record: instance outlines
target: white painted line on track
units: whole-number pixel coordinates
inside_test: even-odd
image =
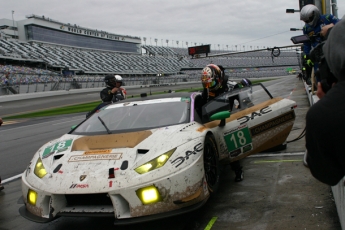
[[[19,178],[23,175],[21,174],[19,174],[17,175],[4,180],[2,180],[3,185],[4,184],[8,182],[10,182]]]
[[[0,133],[3,132],[14,130],[24,128],[35,126],[49,123],[56,122],[56,120],[52,121],[51,121],[39,123],[31,125],[22,126],[20,127],[14,128],[3,130],[0,131]],[[61,120],[70,119],[68,118],[63,118],[65,119],[61,119]],[[79,119],[82,119],[82,115],[81,118]]]

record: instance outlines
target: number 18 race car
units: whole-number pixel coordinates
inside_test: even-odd
[[[219,182],[220,164],[231,162],[285,143],[294,123],[296,102],[282,98],[273,98],[266,88],[259,84],[225,93],[200,107],[201,92],[175,93],[130,99],[105,106],[64,135],[43,145],[36,153],[22,176],[22,192],[25,205],[19,209],[20,214],[31,221],[40,222],[49,222],[60,216],[113,216],[116,224],[137,223],[172,216],[194,210],[202,206],[217,189]]]

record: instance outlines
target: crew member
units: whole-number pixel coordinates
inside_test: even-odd
[[[311,49],[320,43],[326,38],[326,32],[329,28],[334,26],[339,20],[337,17],[330,14],[321,15],[320,11],[314,4],[309,4],[304,6],[301,10],[300,15],[300,20],[304,21],[305,25],[303,28],[303,33],[309,36],[311,42],[305,42],[303,46],[303,50],[305,54],[305,61],[309,66],[314,65],[314,73],[317,69],[317,63],[312,63],[309,58],[309,56]],[[321,79],[315,79],[319,82]]]
[[[105,75],[104,81],[106,84],[106,88],[103,89],[100,93],[101,100],[104,102],[115,102],[120,100],[124,100],[126,97],[126,90],[120,86],[122,86],[122,77],[119,75],[114,75],[116,76],[111,75],[107,75],[106,77]]]
[[[97,106],[91,111],[87,113],[86,118],[88,118],[97,111],[101,108],[111,103],[118,102],[116,101],[124,100],[126,97],[126,90],[122,87],[121,87],[123,83],[122,78],[120,75],[106,75],[104,79],[106,86],[100,93],[100,97],[102,101],[102,103]]]

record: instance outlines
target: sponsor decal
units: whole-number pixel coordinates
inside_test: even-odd
[[[255,136],[264,132],[280,125],[284,123],[295,119],[295,115],[294,111],[291,111],[289,112],[274,118],[270,120],[255,126],[250,129],[251,135],[254,136]]]
[[[247,145],[242,148],[242,152],[244,153],[249,151],[253,149],[252,144],[249,144]]]
[[[87,175],[81,175],[79,179],[81,180],[79,181],[83,181],[85,179]]]
[[[189,150],[185,152],[186,157],[179,157],[175,159],[171,162],[172,165],[176,164],[175,167],[176,168],[182,164],[185,160],[188,160],[191,155],[194,155],[203,150],[202,145],[202,143],[200,143],[194,146],[194,150],[193,151],[189,151]]]
[[[107,154],[111,153],[112,150],[110,149],[107,149],[103,150],[95,150],[85,151],[84,153],[85,155],[94,154]]]
[[[71,145],[73,140],[71,139],[72,140],[67,140],[58,142],[53,145],[46,148],[44,150],[42,154],[42,159],[46,158],[54,154],[54,153],[61,152],[68,150],[68,149]]]
[[[233,157],[235,157],[239,155],[240,153],[241,155],[241,149],[240,148],[235,150],[231,152],[230,151],[230,156]]]
[[[101,160],[117,160],[121,159],[122,153],[113,153],[111,154],[106,154],[88,155],[83,155],[71,156],[68,162],[88,161]]]
[[[89,188],[89,185],[87,184],[72,184],[70,187],[70,189],[79,188]]]
[[[181,102],[188,102],[186,103],[190,102],[190,98],[186,97],[181,97]]]
[[[244,116],[240,118],[236,119],[240,122],[240,126],[241,125],[248,122],[249,120],[253,120],[255,117],[263,115],[268,113],[272,111],[270,107],[268,106],[263,108],[258,112],[254,112],[249,116]]]

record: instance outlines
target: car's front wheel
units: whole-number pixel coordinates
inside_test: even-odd
[[[216,192],[218,188],[219,184],[219,177],[220,173],[219,164],[219,156],[215,142],[213,136],[209,135],[205,137],[204,148],[204,156],[203,154],[204,160],[204,165],[205,177],[207,182],[208,188],[211,194]]]

